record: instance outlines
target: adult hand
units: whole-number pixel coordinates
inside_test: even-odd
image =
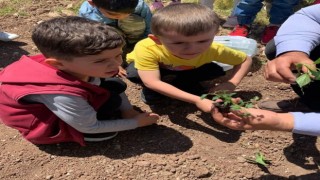
[[[267,80],[278,82],[292,83],[296,81],[296,77],[292,72],[292,70],[295,69],[295,65],[299,63],[306,64],[307,64],[311,67],[313,67],[314,66],[313,61],[309,59],[308,55],[302,52],[288,52],[286,53],[281,55],[273,60],[269,61],[266,65],[264,71],[264,75]],[[308,70],[304,67],[302,70],[305,72]]]
[[[234,111],[227,114],[222,114],[215,109],[213,109],[212,114],[213,119],[220,124],[235,130],[269,130],[288,131],[292,131],[294,124],[293,116],[289,113],[277,113],[270,111],[258,109],[252,109],[254,108],[246,109],[244,108],[240,111]]]

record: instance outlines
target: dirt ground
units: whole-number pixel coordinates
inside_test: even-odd
[[[86,147],[81,147],[77,144],[69,143],[54,145],[46,145],[36,146],[23,139],[17,131],[9,128],[0,123],[0,179],[142,179],[243,179],[292,179],[303,180],[320,179],[319,167],[320,159],[319,151],[320,145],[314,137],[294,135],[290,133],[263,131],[234,131],[223,127],[214,122],[209,115],[199,111],[192,105],[177,101],[173,101],[157,106],[148,106],[140,101],[140,87],[127,81],[129,87],[127,93],[132,104],[138,108],[148,111],[153,111],[160,114],[161,118],[158,124],[152,126],[119,133],[117,137],[108,141],[97,143],[88,143]],[[16,60],[22,55],[34,54],[39,53],[30,39],[32,29],[35,25],[43,20],[64,14],[69,15],[74,13],[69,9],[76,5],[70,1],[36,1],[23,10],[30,12],[28,16],[13,15],[0,17],[0,25],[2,30],[19,34],[20,38],[12,42],[0,42],[0,67],[4,67]],[[245,98],[250,98],[254,96],[259,96],[263,99],[290,99],[296,96],[287,84],[268,82],[262,76],[263,63],[265,59],[262,46],[260,46],[260,52],[254,59],[254,65],[237,90],[240,95]],[[253,158],[256,152],[260,152],[272,163],[266,167],[247,162],[246,158]],[[251,37],[256,38],[263,29],[257,24]],[[220,34],[226,34],[229,30],[222,30]]]

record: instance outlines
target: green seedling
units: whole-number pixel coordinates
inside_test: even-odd
[[[255,154],[255,159],[247,158],[245,159],[250,163],[261,165],[265,167],[267,167],[270,163],[271,165],[271,161],[270,160],[266,160],[262,153],[259,152]]]
[[[314,68],[314,67],[309,65],[309,64],[298,63],[297,65],[296,63],[296,68],[298,72],[297,75],[296,82],[299,86],[301,89],[305,86],[312,82],[314,80],[320,80],[320,69],[318,68]],[[314,65],[320,64],[320,58],[314,62]],[[306,67],[308,71],[307,72],[303,72],[302,69],[304,67]]]
[[[257,96],[253,98],[249,101],[246,101],[240,100],[240,102],[234,103],[236,102],[232,101],[234,95],[236,95],[236,93],[229,93],[226,91],[218,91],[213,93],[203,94],[201,97],[201,99],[207,98],[213,100],[211,101],[215,101],[219,99],[223,101],[221,102],[214,102],[214,106],[218,108],[219,112],[223,113],[227,113],[231,111],[229,110],[241,110],[242,107],[249,108],[255,107],[254,106],[254,105],[259,98]],[[244,113],[243,116],[248,116],[251,114],[247,113]]]

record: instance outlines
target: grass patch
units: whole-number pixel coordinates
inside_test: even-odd
[[[8,6],[9,7],[6,7],[0,8],[0,16],[6,16],[4,15],[14,14],[16,11],[16,9]]]
[[[25,16],[28,14],[25,10],[27,6],[31,6],[34,3],[33,0],[0,0],[0,16],[12,15],[18,13],[18,15]]]
[[[0,16],[6,16],[10,15],[17,14],[20,16],[28,16],[29,14],[27,10],[31,7],[38,3],[39,1],[43,1],[41,0],[0,0]],[[75,15],[78,14],[78,11],[81,5],[85,0],[67,0],[69,1],[64,1],[70,4],[74,4],[68,9],[73,12],[74,12]],[[53,10],[56,11],[59,13],[61,13],[61,11],[67,9],[67,7],[58,7],[58,6]]]
[[[70,10],[74,12],[76,14],[78,14],[80,7],[84,1],[85,0],[79,0],[73,4],[75,5],[71,7]]]
[[[72,11],[75,15],[79,15],[78,14],[80,7],[84,1],[87,1],[85,0],[79,0],[75,1],[70,1],[70,5],[72,2],[72,5],[68,10]]]

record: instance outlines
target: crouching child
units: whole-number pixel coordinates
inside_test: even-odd
[[[122,49],[124,41],[114,28],[104,24],[83,18],[70,16],[55,18],[41,23],[34,30],[31,38],[42,54],[31,56],[22,56],[20,60],[9,65],[0,72],[0,118],[4,124],[18,130],[24,138],[35,144],[48,144],[66,142],[75,142],[85,146],[85,141],[97,141],[106,140],[114,137],[118,131],[122,131],[150,125],[156,123],[158,115],[151,113],[139,113],[133,109],[125,94],[126,84],[119,79],[114,77],[118,72],[118,67],[122,62]]]
[[[127,68],[127,78],[134,82],[143,84],[141,95],[142,100],[148,104],[156,104],[164,99],[165,96],[194,104],[201,110],[205,112],[210,112],[213,101],[206,99],[200,99],[199,95],[209,92],[200,83],[200,82],[214,79],[225,75],[223,68],[212,61],[216,61],[225,64],[234,65],[233,72],[229,80],[212,89],[213,91],[224,90],[233,91],[247,73],[253,60],[243,52],[226,47],[221,44],[213,42],[214,37],[217,33],[219,28],[219,19],[215,13],[207,7],[191,3],[182,3],[169,5],[157,11],[153,16],[151,22],[151,28],[152,34],[147,38],[138,42],[132,52],[127,55],[127,61],[129,65]]]

